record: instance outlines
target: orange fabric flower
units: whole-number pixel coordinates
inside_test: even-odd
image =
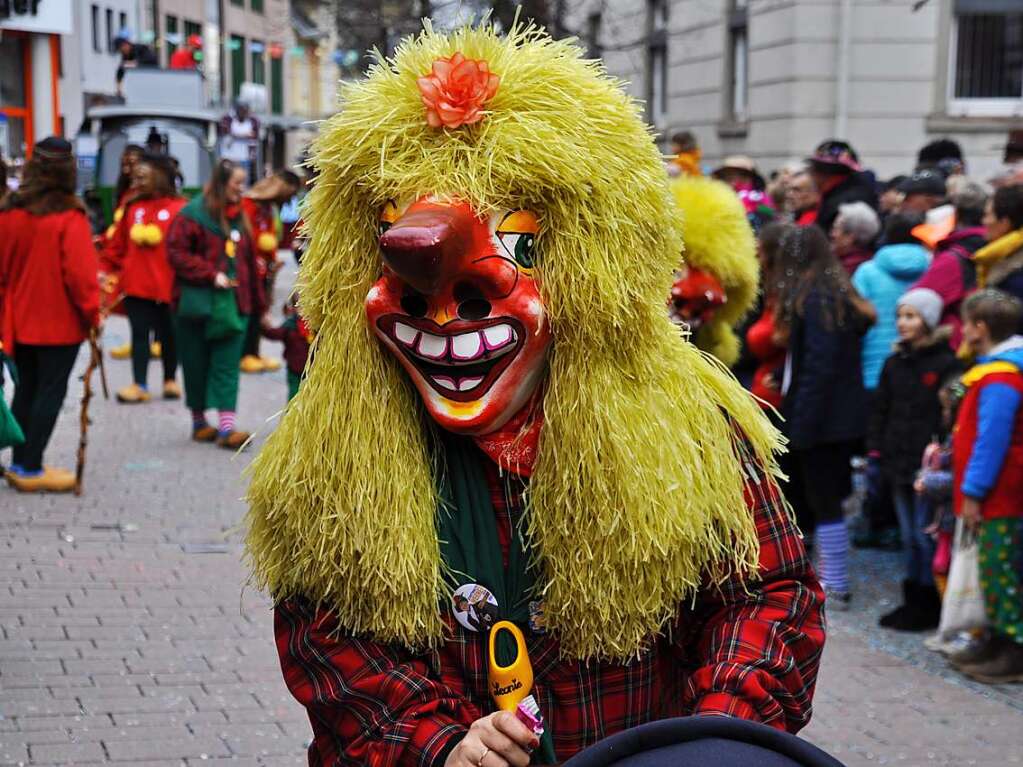
[[[487,61],[466,59],[461,52],[456,52],[452,57],[435,60],[429,75],[418,78],[417,83],[426,111],[427,122],[432,127],[456,128],[462,125],[473,124],[482,119],[484,106],[496,93],[500,80],[499,76],[490,72]]]

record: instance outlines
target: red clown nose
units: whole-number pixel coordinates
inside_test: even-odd
[[[379,239],[384,261],[398,276],[422,294],[436,295],[459,267],[462,256],[471,245],[473,220],[470,213],[461,207],[449,206],[431,206],[410,211],[397,220]]]

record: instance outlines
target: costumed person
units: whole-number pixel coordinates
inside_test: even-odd
[[[220,160],[203,192],[184,207],[173,221],[167,236],[167,253],[176,277],[174,292],[176,339],[184,376],[186,404],[192,415],[192,439],[199,442],[215,442],[222,447],[235,450],[246,444],[249,434],[236,428],[236,410],[239,381],[239,366],[249,314],[261,315],[266,304],[262,287],[256,276],[255,256],[241,204],[246,175],[245,169],[229,160]],[[218,410],[217,427],[207,423],[206,409]]]
[[[261,321],[261,329],[265,338],[282,342],[284,347],[284,356],[287,367],[288,401],[292,400],[297,394],[308,359],[313,336],[311,329],[298,312],[298,293],[293,293],[284,307],[284,321],[280,326],[274,327],[265,316]]]
[[[806,724],[823,641],[822,592],[775,484],[778,435],[734,378],[680,335],[664,308],[683,233],[658,152],[632,100],[573,44],[515,25],[505,38],[490,28],[465,28],[446,36],[427,29],[359,80],[341,85],[341,111],[323,124],[312,155],[320,174],[306,207],[311,242],[300,273],[302,314],[317,333],[303,385],[253,465],[247,550],[256,580],[275,600],[275,631],[285,682],[311,715],[310,764],[524,766],[532,746],[548,763],[566,759],[599,738],[650,720],[681,714],[731,715],[794,731]],[[503,675],[511,629],[488,636],[474,629],[494,612],[524,636],[516,662],[532,659],[532,686]],[[544,729],[541,736],[491,697],[529,690]]]
[[[1016,332],[1023,321],[1023,304],[1017,297],[996,289],[982,289],[968,297],[963,304],[963,337],[978,361],[961,379],[966,391],[960,406],[953,437],[954,504],[957,516],[976,534],[980,583],[989,629],[988,640],[949,655],[949,660],[965,675],[987,684],[1003,684],[1023,681],[1023,552],[1023,337]]]
[[[125,212],[103,250],[101,265],[107,274],[115,277],[130,324],[133,383],[116,392],[118,401],[131,404],[147,402],[150,398],[147,380],[151,352],[150,337],[153,333],[160,343],[163,368],[163,398],[179,399],[182,391],[176,381],[177,356],[171,308],[174,273],[168,261],[166,239],[171,222],[187,201],[176,193],[174,181],[174,167],[168,156],[145,153],[135,167],[134,195],[125,204]]]
[[[120,170],[114,190],[112,221],[98,240],[102,249],[106,249],[117,230],[117,226],[124,216],[125,204],[133,192],[134,174],[135,167],[146,150],[141,145],[127,144],[122,152],[120,160]],[[121,303],[123,296],[115,275],[104,275],[101,285],[101,302],[104,313],[126,314]],[[131,343],[127,342],[119,346],[111,348],[109,353],[112,358],[120,360],[131,358]],[[154,343],[151,353],[155,356],[159,356],[158,343]]]
[[[677,270],[668,309],[674,321],[687,324],[696,345],[730,366],[738,360],[741,343],[733,327],[750,311],[757,299],[759,272],[756,241],[743,204],[727,184],[712,178],[684,176],[670,182],[673,196],[682,216],[684,249],[682,266]]]
[[[300,186],[300,179],[292,171],[282,170],[257,182],[243,197],[242,206],[254,248],[256,271],[255,278],[261,282],[264,295],[272,296],[276,272],[284,264],[276,258],[281,237],[280,206],[295,196]],[[250,315],[240,366],[241,372],[254,373],[278,370],[281,366],[280,360],[259,356],[260,325],[261,317],[257,315]]]
[[[13,448],[12,462],[6,474],[8,483],[19,491],[67,492],[74,488],[75,476],[69,471],[44,465],[43,456],[64,402],[68,383],[81,343],[100,323],[100,297],[97,279],[98,262],[85,205],[75,194],[76,164],[69,141],[51,136],[36,144],[19,189],[7,196],[0,208],[0,336],[4,353],[14,360],[18,374],[11,410],[26,440]]]

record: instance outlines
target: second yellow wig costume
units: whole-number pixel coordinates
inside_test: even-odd
[[[698,347],[712,354],[728,366],[734,364],[739,356],[741,342],[733,327],[744,318],[756,301],[759,279],[759,267],[756,251],[756,241],[743,204],[730,186],[713,178],[683,176],[671,182],[671,192],[682,216],[684,248],[684,261],[689,265],[713,274],[725,290],[727,300],[695,334],[693,340]]]
[[[752,399],[725,370],[682,338],[666,316],[665,302],[681,248],[681,229],[658,153],[633,101],[574,45],[519,27],[503,38],[487,27],[440,35],[428,29],[359,81],[341,86],[341,111],[323,125],[312,156],[320,175],[309,199],[306,219],[311,238],[300,275],[301,311],[316,330],[315,359],[299,392],[252,466],[247,547],[257,582],[279,599],[301,595],[336,612],[344,629],[384,642],[421,649],[443,638],[439,604],[446,596],[435,521],[438,505],[436,476],[427,441],[428,425],[409,380],[393,357],[379,346],[365,319],[363,301],[380,271],[377,215],[384,202],[433,194],[466,200],[481,212],[524,207],[540,214],[536,271],[554,337],[542,410],[545,418],[529,494],[528,524],[543,583],[547,624],[571,656],[625,659],[641,651],[703,584],[731,572],[753,577],[758,561],[758,538],[742,492],[746,461],[758,460],[771,468],[778,439]],[[486,61],[502,81],[483,121],[454,130],[428,128],[416,83],[435,60],[457,52]],[[735,439],[735,424],[749,438],[752,452]]]

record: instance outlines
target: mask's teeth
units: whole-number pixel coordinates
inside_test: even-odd
[[[458,390],[463,392],[468,391],[476,387],[483,381],[483,377],[472,377],[468,378],[463,378],[459,380],[458,386]]]
[[[470,361],[478,358],[484,354],[484,341],[482,335],[478,332],[471,332],[454,336],[451,340],[451,355],[453,359],[460,361]]]
[[[492,351],[502,348],[513,342],[515,338],[514,332],[511,326],[506,324],[501,324],[486,328],[482,331],[487,350]]]
[[[419,336],[419,331],[412,327],[404,324],[400,322],[396,322],[394,326],[394,334],[398,341],[409,347],[414,347]]]
[[[426,358],[435,360],[445,358],[448,348],[448,337],[436,336],[425,332],[421,332],[417,348],[417,353]]]
[[[440,375],[432,375],[431,378],[434,382],[443,388],[453,391],[458,391],[458,387],[455,381],[452,377]]]

